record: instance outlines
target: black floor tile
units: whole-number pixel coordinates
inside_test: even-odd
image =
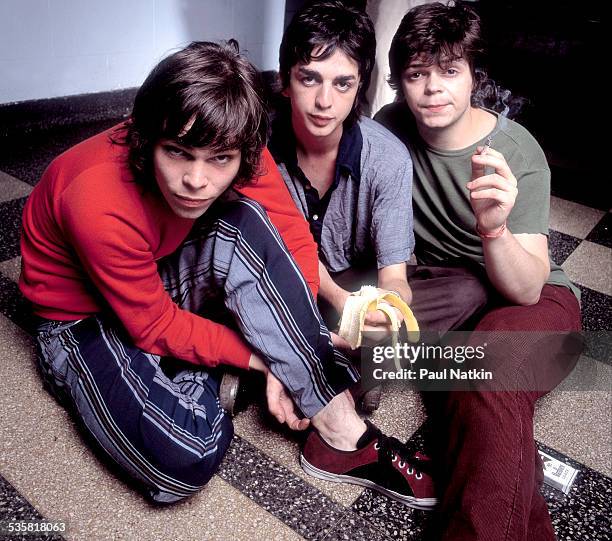
[[[549,247],[553,261],[559,265],[562,265],[569,256],[578,246],[582,241],[581,239],[559,232],[550,229],[549,234]]]
[[[17,284],[11,280],[0,274],[0,312],[14,323],[30,334],[32,334],[35,328],[35,321],[30,304],[23,296],[19,290]]]
[[[593,290],[581,285],[578,285],[581,291],[582,321],[584,331],[603,331],[612,330],[612,324],[610,320],[610,314],[612,314],[612,297],[602,293]]]
[[[410,508],[371,490],[365,490],[353,505],[353,510],[365,520],[377,529],[383,532],[387,538],[399,541],[417,541],[423,538],[424,530],[431,520],[435,520],[435,512],[427,512]]]
[[[352,507],[355,512],[385,534],[389,538],[399,541],[416,541],[422,538],[424,532],[436,517],[436,513],[431,511],[423,511],[410,508],[367,488],[354,503]],[[430,455],[427,450],[427,443],[433,439],[428,436],[428,431],[433,430],[431,423],[425,422],[413,435],[407,443],[407,449],[410,454],[420,451]]]
[[[218,472],[219,476],[306,539],[317,540],[325,538],[334,531],[339,523],[353,514],[351,510],[339,504],[260,451],[254,446],[242,438],[235,436]],[[359,524],[366,526],[357,515],[353,521],[353,528],[359,529]]]
[[[122,119],[113,119],[72,126],[66,126],[54,128],[47,131],[38,131],[11,138],[0,138],[0,144],[2,148],[0,155],[0,169],[18,179],[28,183],[33,186],[37,183],[48,164],[57,156],[74,145],[118,123]]]
[[[585,342],[584,355],[610,365],[612,365],[612,331],[592,331],[584,333],[586,339]]]
[[[559,540],[584,541],[607,541],[612,540],[612,531],[610,527],[610,517],[612,517],[612,479],[583,465],[560,453],[538,442],[538,447],[545,452],[579,470],[576,480],[567,495],[556,489],[545,484],[542,488],[542,492],[547,502],[555,531]]]
[[[20,236],[21,221],[23,209],[27,197],[16,199],[4,202],[0,202],[0,261],[5,261],[13,258],[20,254],[20,248],[19,244]]]
[[[586,240],[612,248],[612,213],[608,212],[593,229],[586,238]]]
[[[98,122],[106,119],[127,117],[130,113],[138,88],[128,88],[119,90],[83,94],[36,100],[29,100],[16,103],[0,104],[0,137],[20,137],[24,134],[64,126]]]
[[[16,535],[8,530],[8,522],[28,522],[44,520],[42,515],[7,481],[0,475],[0,539],[14,541],[62,541],[63,537],[58,534],[38,534]]]
[[[321,531],[317,537],[312,541],[392,541],[392,538],[387,536],[380,530],[370,523],[354,513],[349,512],[332,528]]]

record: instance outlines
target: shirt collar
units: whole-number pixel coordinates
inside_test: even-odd
[[[336,184],[338,180],[340,169],[348,173],[356,180],[360,181],[361,165],[361,154],[363,143],[363,138],[358,123],[354,123],[350,128],[344,130],[340,141],[336,163],[336,178],[334,184]]]
[[[295,137],[291,124],[291,117],[289,107],[287,110],[279,111],[272,122],[272,133],[269,143],[269,149],[277,163],[284,163],[289,171],[294,171],[298,169]],[[361,165],[361,154],[363,143],[363,138],[358,123],[354,123],[351,127],[344,129],[339,145],[336,161],[336,172],[333,186],[338,186],[340,172],[349,173],[355,180],[360,181]]]

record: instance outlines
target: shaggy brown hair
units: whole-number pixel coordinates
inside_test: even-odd
[[[401,91],[402,73],[416,57],[422,55],[425,64],[431,65],[436,64],[440,66],[462,58],[469,64],[473,79],[476,81],[476,70],[483,54],[483,45],[481,37],[480,18],[472,8],[461,3],[446,5],[436,1],[436,3],[420,5],[408,11],[402,20],[392,42],[389,53],[390,76],[389,83],[394,90]]]
[[[234,184],[244,184],[262,173],[259,169],[262,151],[266,143],[268,132],[267,110],[262,99],[263,93],[260,75],[253,65],[240,55],[238,44],[234,39],[226,43],[194,42],[163,60],[153,69],[137,93],[127,127],[115,142],[129,146],[128,163],[136,181],[148,189],[157,187],[153,170],[153,148],[162,139],[172,140],[183,146],[195,148],[206,148],[216,151],[239,149],[241,153],[241,164]]]

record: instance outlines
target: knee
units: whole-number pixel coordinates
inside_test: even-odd
[[[270,220],[263,206],[251,199],[245,198],[226,203],[220,213],[216,216],[215,221],[216,227],[227,230],[228,226],[238,232],[239,242],[248,244],[256,252],[261,254],[267,252],[271,246],[281,245],[280,238],[276,229]]]
[[[524,330],[525,324],[524,310],[529,309],[521,306],[506,306],[489,312],[479,321],[476,327],[475,331],[505,331]]]
[[[172,442],[168,445],[159,445],[151,450],[151,460],[153,468],[149,475],[151,482],[148,488],[149,497],[155,502],[164,504],[177,502],[196,493],[204,487],[218,470],[221,462],[229,447],[233,436],[233,425],[228,415],[224,415],[217,431],[208,438],[203,438],[201,448],[188,451],[182,446]]]
[[[248,198],[243,198],[225,203],[218,214],[217,218],[226,222],[240,229],[247,227],[250,229],[266,225],[269,223],[269,219],[263,206],[256,201]]]

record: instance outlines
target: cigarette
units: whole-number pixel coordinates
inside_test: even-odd
[[[491,136],[488,136],[484,147],[483,147],[481,152],[479,153],[482,155],[486,154],[489,148],[490,149],[491,148],[492,140]]]

